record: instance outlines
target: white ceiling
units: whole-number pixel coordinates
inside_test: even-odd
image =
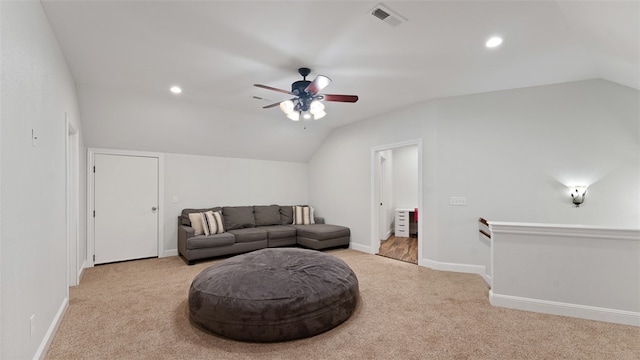
[[[259,158],[306,162],[331,129],[415,103],[436,98],[596,78],[602,78],[640,90],[640,1],[495,1],[385,1],[388,6],[409,20],[394,28],[370,15],[377,1],[68,1],[44,1],[43,5],[79,89],[85,137],[88,146],[122,147],[131,149]],[[179,136],[161,136],[157,143],[132,133],[130,142],[108,138],[105,127],[126,125],[113,118],[112,125],[95,123],[101,118],[90,113],[82,100],[100,92],[118,92],[134,99],[138,96],[180,103],[179,107],[193,106],[208,114],[212,126],[234,127],[238,121],[246,122],[241,133],[229,133],[233,140],[218,148],[210,144],[188,144]],[[355,104],[327,103],[327,117],[309,124],[303,141],[293,139],[291,128],[297,125],[286,119],[278,108],[262,109],[269,102],[253,99],[254,95],[277,101],[286,99],[287,95],[253,87],[254,82],[289,90],[292,82],[300,79],[296,69],[302,66],[312,67],[312,77],[320,73],[334,79],[325,92],[340,94],[357,94],[361,99]],[[505,42],[497,49],[485,49],[484,42],[492,35],[501,35]],[[168,93],[168,88],[175,84],[182,86],[184,93],[177,97]],[[282,149],[299,146],[298,155],[282,155]],[[196,125],[186,115],[182,126],[202,126],[201,117]],[[145,117],[143,109],[136,117]]]

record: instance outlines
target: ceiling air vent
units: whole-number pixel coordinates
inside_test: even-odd
[[[402,23],[407,21],[407,19],[401,15],[396,12],[392,10],[387,6],[381,3],[380,3],[374,7],[371,12],[372,15],[377,18],[391,26],[395,27]]]

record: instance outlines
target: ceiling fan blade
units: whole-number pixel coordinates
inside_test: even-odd
[[[254,86],[265,89],[279,92],[287,94],[294,95],[289,91],[285,90],[276,88],[270,86],[259,84],[254,84]]]
[[[341,102],[345,102],[354,103],[358,101],[358,96],[354,95],[348,95],[328,94],[322,94],[322,97],[323,95],[325,101]]]
[[[315,95],[320,91],[326,87],[331,81],[331,79],[327,77],[322,75],[318,75],[306,88],[305,91]]]
[[[264,106],[263,105],[263,109],[273,108],[274,107],[279,106],[281,102],[277,102],[272,104]]]
[[[255,99],[267,102],[271,102],[275,101],[273,99],[257,96],[256,97],[255,95],[251,97],[254,99]]]

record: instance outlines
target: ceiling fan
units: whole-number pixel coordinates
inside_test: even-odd
[[[303,77],[303,80],[293,82],[291,86],[291,91],[284,90],[261,84],[254,84],[254,86],[295,96],[288,100],[271,104],[262,108],[271,108],[279,105],[282,111],[286,114],[288,118],[295,121],[299,121],[301,116],[304,119],[320,119],[326,115],[322,101],[343,102],[354,103],[358,101],[358,96],[353,95],[323,94],[319,92],[326,87],[332,80],[324,75],[319,75],[312,81],[305,79],[311,72],[310,68],[303,67],[298,69],[299,74]]]

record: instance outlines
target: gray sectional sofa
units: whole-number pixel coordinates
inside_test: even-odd
[[[197,260],[226,255],[242,253],[269,247],[292,246],[299,245],[317,250],[334,247],[348,247],[350,242],[350,229],[343,226],[325,224],[323,218],[315,217],[315,224],[305,225],[294,225],[293,206],[267,205],[269,206],[246,206],[218,207],[202,209],[184,209],[178,219],[178,252],[190,266]],[[189,217],[189,213],[201,213],[208,211],[221,211],[224,224],[225,232],[211,235],[197,235]]]

